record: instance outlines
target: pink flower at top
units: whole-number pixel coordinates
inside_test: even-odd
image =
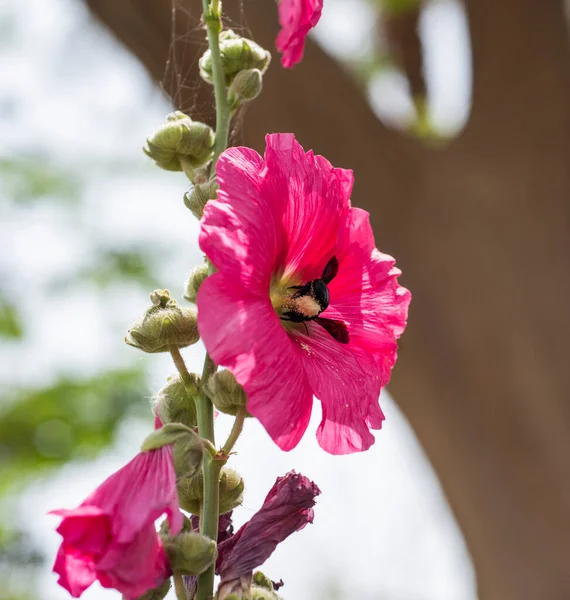
[[[155,450],[139,453],[135,458],[105,481],[77,508],[70,510],[60,509],[51,512],[63,518],[57,530],[63,538],[53,569],[59,576],[58,583],[77,598],[97,579],[103,587],[116,589],[127,598],[137,598],[158,585],[171,574],[165,551],[156,532],[154,523],[164,512],[168,515],[171,532],[175,535],[181,530],[183,521],[179,508],[176,489],[176,477],[173,465],[172,451],[170,445]]]
[[[249,148],[231,148],[222,154],[217,165],[219,187],[218,199],[207,203],[201,224],[200,245],[218,270],[202,284],[198,295],[199,331],[214,362],[230,369],[247,393],[247,411],[258,419],[282,450],[294,449],[308,426],[314,394],[322,403],[322,420],[316,435],[320,444],[328,453],[339,454],[367,450],[375,440],[369,429],[380,429],[384,418],[378,402],[380,390],[388,381],[396,359],[397,339],[405,329],[410,293],[398,285],[399,270],[394,266],[394,259],[376,250],[368,213],[349,204],[353,179],[351,171],[333,168],[325,158],[304,152],[292,134],[267,135],[265,159]]]
[[[290,68],[302,60],[306,36],[311,28],[315,27],[320,18],[324,0],[280,0],[278,9],[281,28],[276,40],[277,49],[282,53],[281,63],[284,67]]]

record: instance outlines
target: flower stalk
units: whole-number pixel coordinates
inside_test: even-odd
[[[221,59],[219,40],[219,35],[222,29],[221,16],[221,0],[203,0],[203,17],[207,30],[208,43],[212,58],[212,66],[216,111],[216,127],[214,151],[211,170],[211,174],[215,173],[216,162],[221,153],[227,148],[229,132],[230,114],[228,103],[225,76]]]
[[[247,410],[245,406],[238,408],[235,420],[228,438],[222,449],[222,452],[226,458],[229,456],[243,429],[244,422],[247,414]]]
[[[174,582],[175,592],[177,600],[187,600],[186,588],[185,587],[182,575],[179,573],[175,573],[173,576]]]

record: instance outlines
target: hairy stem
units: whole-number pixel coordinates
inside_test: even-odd
[[[244,422],[246,417],[247,411],[245,406],[238,408],[235,420],[228,438],[222,449],[223,454],[227,457],[229,455],[238,439],[243,429]]]
[[[187,600],[186,588],[184,584],[182,575],[179,573],[173,575],[175,592],[177,600]]]
[[[221,0],[202,0],[204,13],[203,19],[206,25],[209,48],[211,53],[216,110],[216,127],[214,151],[211,175],[215,173],[216,162],[221,153],[227,148],[228,142],[230,119],[230,114],[227,97],[226,81],[220,54],[219,35],[222,29],[221,16]]]
[[[221,153],[227,148],[230,122],[225,76],[220,54],[219,35],[222,29],[220,0],[203,0],[204,20],[206,25],[209,48],[211,53],[216,111],[216,128],[214,152],[211,174],[215,173],[216,162]],[[219,481],[220,471],[225,461],[206,455],[203,464],[203,503],[201,517],[201,533],[216,541],[218,533],[219,503]],[[199,435],[215,445],[214,428],[214,411],[212,403],[203,390],[209,378],[216,370],[216,365],[207,353],[204,364],[201,381],[202,392],[196,400]],[[214,586],[215,566],[213,565],[199,576],[196,600],[208,600],[214,596]],[[211,263],[208,271],[214,271]]]

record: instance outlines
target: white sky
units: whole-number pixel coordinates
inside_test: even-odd
[[[13,31],[0,39],[0,157],[29,151],[42,152],[54,162],[70,169],[90,167],[79,224],[55,203],[45,202],[31,215],[4,208],[0,214],[0,271],[27,292],[22,305],[35,326],[27,346],[5,348],[0,361],[0,381],[22,381],[30,374],[22,368],[24,358],[33,363],[38,382],[48,381],[58,369],[91,373],[104,366],[128,364],[135,351],[125,347],[120,334],[148,303],[147,296],[125,288],[119,302],[85,285],[53,298],[44,290],[47,279],[68,274],[89,257],[88,235],[128,247],[149,241],[162,245],[166,253],[161,269],[164,285],[179,296],[186,272],[201,258],[196,242],[197,225],[180,200],[186,186],[183,176],[157,171],[139,150],[145,138],[171,108],[151,85],[139,65],[90,21],[79,0],[4,0],[0,8],[0,31]],[[256,421],[248,422],[234,463],[246,480],[245,503],[236,516],[239,525],[259,507],[276,477],[293,468],[314,479],[321,489],[314,524],[283,543],[262,570],[274,579],[286,581],[282,593],[287,600],[329,599],[335,587],[343,600],[474,600],[474,578],[467,552],[431,468],[403,416],[387,395],[381,403],[388,418],[371,451],[346,457],[329,457],[318,448],[313,434],[318,424],[318,409],[303,442],[290,454],[279,452]],[[443,128],[458,128],[467,114],[469,92],[468,51],[462,37],[463,15],[454,3],[436,1],[423,18],[433,118]],[[135,454],[147,430],[140,422],[125,423],[115,446],[93,464],[72,464],[47,482],[34,487],[24,496],[18,518],[40,540],[48,556],[53,557],[60,539],[53,530],[57,520],[44,514],[51,508],[74,506],[104,478]],[[342,40],[342,52],[358,52],[371,20],[360,0],[327,0],[317,38],[328,48]],[[381,114],[405,114],[406,100],[403,82],[391,87],[388,80],[371,86],[376,108]],[[134,357],[148,366],[155,392],[173,368],[164,356]],[[47,569],[36,596],[42,600],[62,600],[68,597]],[[130,161],[128,170],[110,173],[96,165],[101,158]],[[83,596],[88,600],[117,599],[117,593],[94,586]],[[198,346],[185,353],[190,366],[199,369],[202,351]],[[101,305],[113,301],[117,306],[111,326]],[[222,416],[219,427],[227,429],[230,421]],[[358,165],[342,165],[358,171]],[[280,68],[276,59],[271,68]]]

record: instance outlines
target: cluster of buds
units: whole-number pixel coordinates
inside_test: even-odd
[[[261,92],[263,75],[270,64],[271,54],[253,41],[242,37],[231,30],[221,32],[219,38],[221,61],[223,67],[228,96],[229,109],[233,112],[243,104],[256,98]],[[200,59],[199,64],[201,77],[208,83],[213,83],[212,52],[208,49]]]

